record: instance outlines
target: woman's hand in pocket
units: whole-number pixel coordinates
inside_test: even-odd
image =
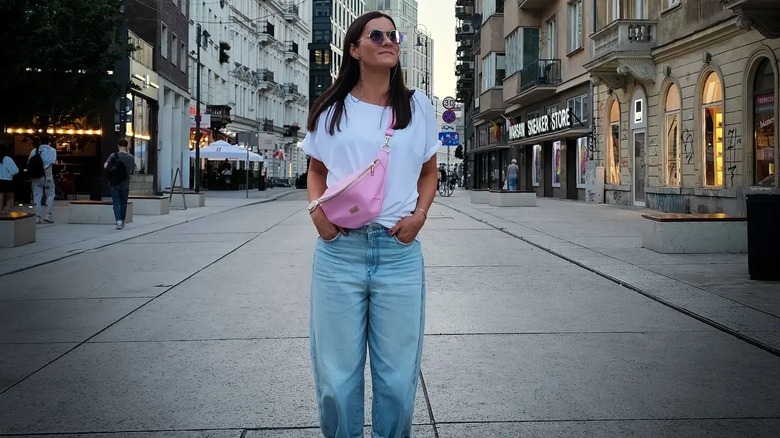
[[[321,208],[317,207],[310,215],[319,235],[322,239],[327,241],[335,239],[338,234],[348,235],[349,234],[347,229],[341,228],[331,223]]]
[[[424,214],[418,210],[415,210],[411,215],[403,218],[395,224],[392,228],[388,230],[388,234],[397,238],[401,243],[408,244],[414,240],[424,224],[426,218]]]

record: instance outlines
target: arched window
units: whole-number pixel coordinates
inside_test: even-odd
[[[666,93],[664,101],[665,119],[665,130],[666,170],[666,186],[680,186],[680,120],[681,98],[679,89],[677,85],[673,84],[669,88]]]
[[[723,116],[723,92],[721,80],[715,72],[708,74],[702,93],[703,129],[703,136],[704,174],[704,185],[709,186],[723,186],[724,180]]]
[[[609,124],[608,157],[608,182],[611,184],[620,184],[620,163],[621,153],[620,130],[620,108],[617,101],[613,101],[610,108]]]
[[[766,59],[760,63],[756,73],[753,92],[754,98],[754,183],[758,185],[772,185],[775,173],[775,156],[777,152],[777,144],[775,136],[775,86],[774,73],[770,60]]]

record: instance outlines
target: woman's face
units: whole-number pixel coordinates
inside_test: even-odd
[[[391,21],[383,16],[369,21],[361,33],[359,41],[351,47],[351,55],[360,62],[361,68],[378,69],[390,69],[396,66],[399,57],[400,49],[400,44],[396,42],[391,41],[387,34],[395,29]],[[381,32],[381,41],[377,41],[377,32],[371,33],[377,30]]]

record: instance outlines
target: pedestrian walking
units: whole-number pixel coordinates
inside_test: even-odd
[[[14,203],[14,193],[13,178],[19,171],[10,153],[10,148],[6,140],[0,141],[0,213],[7,213],[12,210]]]
[[[49,145],[50,139],[48,135],[43,134],[38,139],[39,143],[37,147],[32,150],[28,156],[27,167],[28,176],[31,181],[33,195],[34,209],[36,217],[36,225],[41,223],[41,216],[43,213],[43,221],[53,224],[52,213],[54,203],[55,189],[52,171],[52,166],[57,158],[57,153],[55,148]],[[42,209],[42,200],[45,195],[45,210]]]
[[[519,172],[519,168],[517,164],[517,159],[512,159],[510,164],[507,167],[507,182],[508,190],[513,191],[517,190],[517,184]]]
[[[359,17],[348,27],[343,44],[344,55],[336,81],[314,104],[307,123],[308,133],[301,146],[311,157],[307,182],[311,218],[319,236],[314,254],[311,292],[310,343],[321,430],[325,437],[342,438],[361,436],[364,422],[364,371],[367,351],[370,359],[373,388],[373,437],[406,438],[411,435],[414,402],[420,369],[425,308],[424,264],[418,234],[424,224],[435,193],[438,177],[435,154],[439,147],[435,113],[428,97],[418,90],[409,90],[404,84],[399,55],[403,35],[398,31],[392,18],[375,10]],[[334,190],[362,169],[386,171],[381,210],[368,224],[352,229],[334,224],[337,216],[325,214],[328,200],[318,200],[328,187]],[[386,148],[390,144],[386,168],[374,168]],[[359,190],[366,178],[347,188]],[[360,213],[357,205],[348,212]]]
[[[125,227],[126,214],[129,191],[129,185],[130,175],[135,169],[135,161],[134,156],[128,153],[128,142],[126,138],[120,138],[117,143],[117,152],[111,154],[104,164],[109,182],[109,189],[113,204],[113,209],[116,222],[116,229],[121,229]]]

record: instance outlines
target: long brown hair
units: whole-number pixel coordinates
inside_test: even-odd
[[[307,120],[307,130],[311,132],[316,130],[318,120],[322,113],[333,105],[333,110],[329,112],[330,117],[329,134],[334,135],[336,130],[340,130],[340,125],[342,117],[346,112],[344,100],[360,79],[360,66],[358,61],[350,55],[350,45],[361,43],[359,39],[369,21],[378,18],[388,18],[396,29],[395,21],[386,14],[376,11],[371,11],[360,16],[351,24],[346,33],[343,44],[343,56],[338,75],[335,81],[314,103]],[[389,102],[395,114],[395,129],[402,129],[409,125],[412,118],[411,97],[413,92],[405,86],[399,57],[397,64],[393,68],[391,72],[389,95]]]

